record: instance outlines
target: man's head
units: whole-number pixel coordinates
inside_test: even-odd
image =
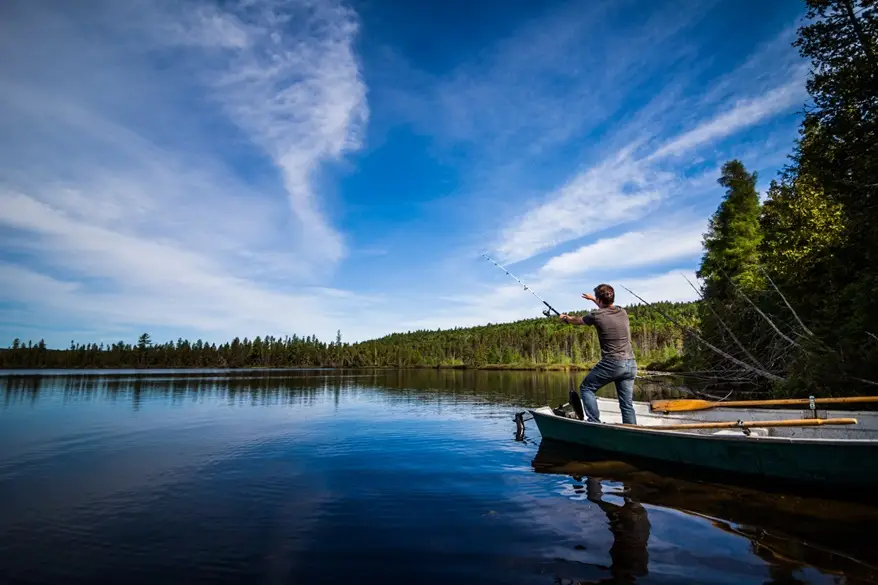
[[[614,291],[613,287],[607,284],[601,284],[594,288],[595,296],[601,306],[611,306],[614,302]]]

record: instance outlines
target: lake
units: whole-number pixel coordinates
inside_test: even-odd
[[[416,583],[543,584],[572,583],[878,583],[878,558],[871,543],[878,511],[867,504],[802,497],[700,482],[636,468],[621,462],[589,460],[588,454],[542,444],[534,423],[529,421],[524,437],[516,436],[513,414],[528,406],[566,403],[568,389],[585,373],[487,372],[444,370],[334,371],[322,370],[192,371],[0,372],[0,583],[119,583]],[[655,395],[656,388],[639,385],[637,399]]]

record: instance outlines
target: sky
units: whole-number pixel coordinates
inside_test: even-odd
[[[539,316],[542,304],[481,255],[491,255],[561,312],[594,308],[579,296],[605,281],[616,288],[617,305],[636,303],[623,286],[650,302],[691,300],[704,232],[724,193],[717,181],[722,163],[736,157],[757,174],[761,196],[789,158],[808,96],[805,87],[808,65],[791,45],[805,12],[802,0],[746,0],[440,1],[364,0],[4,0],[0,10],[0,346],[17,337],[49,344],[133,342],[145,331],[157,342],[180,338],[220,343],[236,337],[310,335],[353,342],[399,332],[494,323]]]

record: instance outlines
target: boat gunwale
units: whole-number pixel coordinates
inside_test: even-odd
[[[661,434],[701,440],[738,441],[758,441],[771,443],[836,445],[841,446],[854,444],[859,445],[878,445],[878,439],[848,439],[805,437],[789,437],[749,435],[726,435],[706,434],[683,430],[664,430],[656,426],[627,425],[612,423],[597,423],[584,420],[573,419],[555,414],[549,406],[527,409],[535,418],[542,417],[576,425],[580,425],[584,428],[605,428],[616,431],[643,433],[649,435]]]

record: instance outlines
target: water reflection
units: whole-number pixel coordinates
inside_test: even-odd
[[[609,552],[612,563],[610,569],[611,579],[599,581],[609,583],[634,583],[637,578],[648,575],[648,542],[650,534],[650,525],[648,513],[641,503],[627,496],[623,496],[624,504],[618,505],[604,500],[601,480],[596,477],[588,477],[585,483],[587,499],[602,509],[606,515],[613,538],[613,544]]]
[[[189,575],[196,557],[208,566],[205,578],[241,582],[262,570],[262,559],[270,559],[270,574],[281,582],[346,582],[356,570],[354,581],[392,583],[418,576],[421,582],[551,582],[549,575],[563,576],[563,583],[693,582],[801,582],[878,583],[871,537],[878,515],[871,506],[737,488],[643,469],[544,441],[533,423],[518,433],[511,415],[529,406],[562,403],[580,374],[527,372],[254,370],[248,371],[169,371],[0,374],[0,431],[7,465],[0,457],[0,519],[0,566],[14,562],[20,576],[68,570],[90,584],[90,571],[125,572],[136,566],[142,575]],[[570,506],[567,476],[575,480],[576,503]],[[190,531],[212,526],[211,539],[201,539]],[[645,387],[638,385],[642,397],[668,396]],[[566,484],[560,498],[557,483]]]
[[[604,582],[629,583],[648,574],[648,542],[651,526],[645,505],[673,510],[704,519],[717,529],[748,539],[752,553],[768,563],[773,583],[800,583],[795,573],[807,568],[843,578],[838,583],[855,584],[878,583],[878,575],[872,538],[878,517],[878,508],[866,504],[764,492],[739,487],[667,477],[620,462],[587,458],[570,447],[544,440],[531,464],[536,473],[567,475],[584,486],[587,497],[605,512],[614,539],[610,551],[612,579]],[[604,496],[607,482],[618,482],[622,487],[612,492],[622,497],[622,505],[607,502]]]
[[[493,404],[526,407],[567,403],[570,388],[577,387],[583,372],[490,371],[418,369],[408,370],[261,370],[167,370],[20,372],[0,372],[0,391],[4,405],[23,402],[35,403],[42,391],[53,391],[62,386],[64,400],[129,400],[133,409],[139,409],[143,401],[164,398],[177,402],[185,400],[221,399],[232,405],[295,405],[314,400],[327,392],[334,393],[336,402],[342,393],[355,393],[364,389],[389,391],[395,401],[471,402],[476,399]],[[637,380],[635,400],[680,397],[680,391],[644,380]],[[613,398],[614,390],[611,383],[597,394]]]

